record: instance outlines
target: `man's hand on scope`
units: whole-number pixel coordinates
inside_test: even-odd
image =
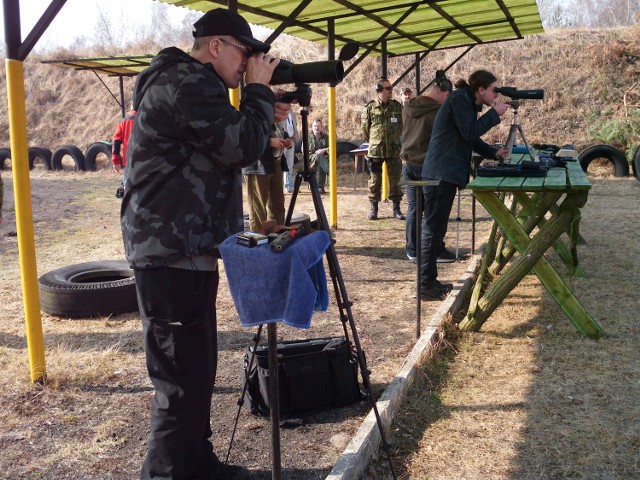
[[[246,84],[257,83],[268,86],[273,72],[280,61],[280,59],[275,58],[268,54],[260,52],[255,52],[246,60],[245,81]]]

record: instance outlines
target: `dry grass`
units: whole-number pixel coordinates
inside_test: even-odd
[[[92,319],[65,319],[42,314],[48,381],[44,387],[30,385],[10,172],[6,172],[5,222],[0,228],[0,262],[4,266],[0,283],[0,400],[4,406],[0,434],[0,478],[22,479],[127,480],[135,477],[146,449],[149,403],[152,391],[145,369],[138,314]],[[351,163],[340,167],[338,231],[334,232],[340,265],[352,306],[354,320],[372,372],[373,392],[378,396],[395,375],[415,341],[415,270],[404,254],[404,223],[391,218],[391,205],[381,204],[381,221],[365,222],[369,207],[365,188],[354,190]],[[119,201],[114,196],[118,176],[107,170],[81,173],[44,171],[39,166],[31,175],[38,273],[81,262],[122,258],[122,244],[118,221]],[[365,404],[358,404],[341,409],[306,415],[304,427],[282,431],[283,464],[287,480],[324,479],[368,411]],[[226,452],[240,393],[240,373],[243,353],[256,330],[240,327],[223,274],[217,303],[220,352],[213,422],[216,452]],[[243,409],[231,461],[251,467],[257,479],[270,479],[270,432],[268,420],[251,416]],[[335,300],[331,294],[329,311],[316,314],[309,331],[280,326],[278,334],[282,340],[336,336],[343,334]],[[461,245],[462,253],[469,253],[469,195],[462,196],[463,219]],[[442,267],[442,280],[457,280],[467,266],[464,261]],[[311,197],[304,186],[295,211],[311,213]],[[423,319],[434,313],[438,302],[423,304]],[[486,220],[479,225],[479,236],[489,227]],[[450,245],[455,241],[455,226],[451,227]],[[305,448],[290,449],[291,444]]]
[[[479,333],[465,333],[422,371],[393,430],[397,461],[403,471],[403,479],[529,479],[550,478],[627,479],[640,477],[640,364],[637,353],[640,345],[640,326],[636,320],[640,305],[636,293],[640,287],[640,277],[637,259],[640,253],[637,231],[640,215],[633,206],[640,191],[640,185],[635,179],[613,180],[596,180],[588,201],[582,212],[581,232],[588,243],[579,248],[580,260],[588,278],[568,280],[569,286],[607,333],[607,337],[597,342],[582,338],[534,275],[528,275],[488,320]],[[369,471],[369,478],[391,478],[378,464]],[[547,256],[565,279],[566,270],[553,253]]]

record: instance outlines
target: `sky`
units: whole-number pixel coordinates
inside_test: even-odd
[[[69,47],[79,37],[92,38],[97,24],[100,8],[110,19],[135,18],[141,23],[148,24],[150,19],[152,5],[157,2],[150,0],[68,0],[36,45],[35,50],[39,50],[58,47]],[[31,30],[44,11],[50,4],[50,0],[20,0],[21,31],[23,39]],[[179,23],[188,11],[187,9],[173,6],[167,6],[172,23]],[[0,7],[0,40],[4,45],[4,22],[3,9]]]

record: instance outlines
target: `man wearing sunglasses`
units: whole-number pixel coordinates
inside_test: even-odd
[[[126,256],[134,271],[143,332],[147,369],[155,391],[151,403],[151,422],[147,453],[140,476],[141,480],[210,478],[219,480],[248,478],[249,472],[243,468],[222,464],[213,452],[210,419],[217,360],[216,298],[219,279],[217,247],[226,237],[243,230],[241,168],[254,163],[266,149],[272,122],[285,120],[290,105],[278,103],[268,84],[278,61],[267,54],[269,46],[253,38],[249,24],[239,14],[223,9],[215,9],[204,14],[194,25],[194,44],[190,55],[174,47],[160,50],[147,70],[138,75],[134,93],[134,107],[137,111],[127,151],[128,172],[121,212],[121,223]],[[237,110],[230,104],[228,88],[237,88],[244,77],[242,102]]]
[[[377,98],[367,104],[361,116],[361,125],[363,136],[369,144],[367,159],[370,174],[369,183],[369,197],[371,208],[368,219],[375,221],[378,217],[378,204],[381,198],[383,163],[386,163],[389,182],[389,198],[393,203],[393,216],[400,220],[406,219],[399,208],[403,193],[399,185],[401,173],[401,164],[399,158],[401,146],[402,122],[402,105],[392,98],[393,88],[390,82],[384,78],[380,78],[376,84]]]

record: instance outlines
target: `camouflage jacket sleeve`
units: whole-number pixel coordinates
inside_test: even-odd
[[[175,110],[183,135],[196,149],[209,156],[224,167],[241,167],[248,166],[261,156],[267,146],[269,139],[270,127],[273,123],[275,95],[268,87],[258,84],[249,84],[244,88],[239,112],[229,103],[227,91],[217,91],[223,84],[200,81],[196,78],[186,77],[176,93]],[[209,102],[203,102],[202,98],[208,98]]]
[[[361,129],[364,141],[369,143],[370,129],[371,125],[370,106],[372,102],[370,102],[363,111],[361,115]]]

